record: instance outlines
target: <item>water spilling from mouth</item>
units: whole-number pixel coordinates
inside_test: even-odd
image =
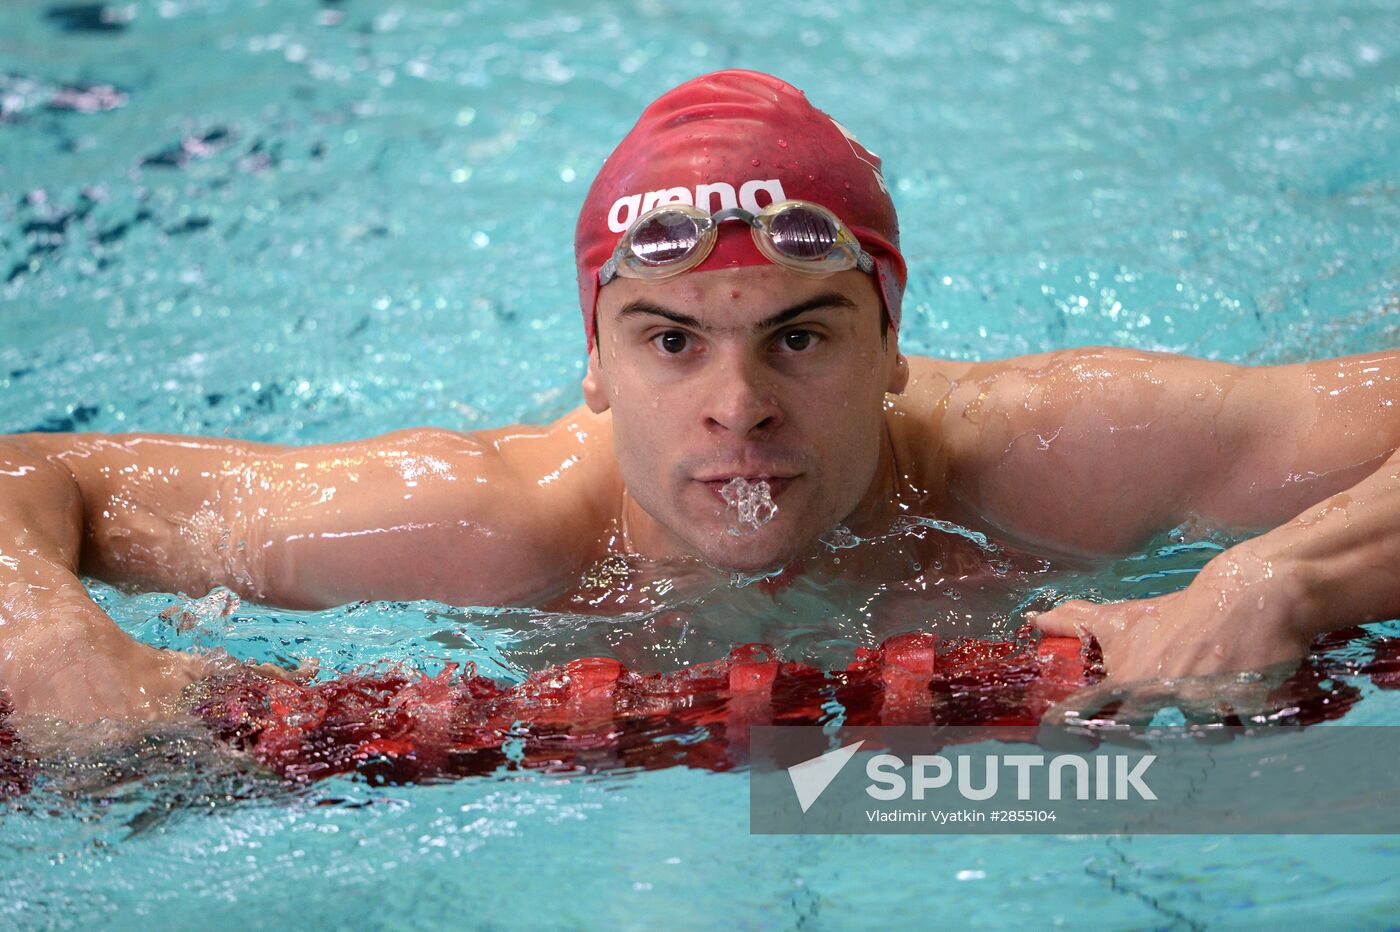
[[[778,507],[772,498],[770,484],[765,480],[759,480],[751,483],[743,477],[734,477],[722,487],[721,494],[728,506],[727,512],[731,521],[730,534],[736,536],[756,531],[777,516]]]

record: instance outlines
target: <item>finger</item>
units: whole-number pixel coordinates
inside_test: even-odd
[[[162,659],[165,661],[165,668],[169,674],[183,678],[187,682],[198,681],[216,673],[219,668],[214,657],[177,651],[168,651]]]
[[[1094,616],[1088,607],[1093,603],[1077,602],[1068,602],[1049,611],[1031,616],[1030,621],[1044,634],[1049,636],[1085,638],[1093,633],[1092,628]]]
[[[1129,683],[1108,680],[1069,696],[1049,708],[1042,720],[1053,725],[1088,725],[1111,722],[1117,724],[1147,724],[1156,720],[1163,709],[1174,709],[1177,713],[1172,722],[1216,722],[1230,715],[1249,717],[1271,711],[1278,706],[1278,701],[1268,688],[1271,677],[1216,675],[1158,680],[1141,680]]]
[[[319,672],[320,665],[319,658],[314,657],[310,658],[294,658],[298,664],[293,674],[301,683],[310,683],[316,677]]]
[[[299,671],[294,671],[285,669],[272,663],[248,664],[248,669],[255,673],[285,682],[299,685],[301,679],[298,675]]]
[[[1128,683],[1110,678],[1074,693],[1049,708],[1042,720],[1059,725],[1104,723],[1129,724],[1145,724],[1153,720],[1163,708],[1180,708],[1181,702],[1173,682],[1144,680]]]
[[[319,659],[314,657],[309,659],[279,656],[279,662],[249,663],[244,666],[255,673],[298,685],[306,685],[312,682],[319,672]],[[292,663],[295,667],[288,667]]]
[[[1056,726],[1081,725],[1096,722],[1113,720],[1126,692],[1115,683],[1105,680],[1100,683],[1077,691],[1050,706],[1042,716],[1042,722]]]
[[[1181,701],[1181,708],[1189,715],[1211,718],[1233,715],[1248,717],[1271,713],[1292,701],[1292,697],[1279,695],[1279,689],[1296,670],[1296,663],[1284,662],[1258,670],[1190,677],[1175,681],[1175,691]]]

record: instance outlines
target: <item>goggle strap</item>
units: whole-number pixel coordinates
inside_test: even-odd
[[[604,264],[600,269],[598,275],[600,287],[606,285],[618,274],[618,257],[614,254]]]

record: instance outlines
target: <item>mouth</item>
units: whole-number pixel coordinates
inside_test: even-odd
[[[740,475],[736,474],[712,479],[700,479],[696,480],[708,488],[717,501],[726,505],[722,490],[731,481],[735,478],[743,478],[752,484],[761,481],[768,482],[770,496],[775,500],[798,476]]]

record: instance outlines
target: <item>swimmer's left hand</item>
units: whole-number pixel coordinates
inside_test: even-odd
[[[1097,640],[1107,676],[1103,682],[1068,699],[1065,705],[1086,710],[1132,694],[1142,701],[1164,706],[1172,696],[1214,703],[1216,712],[1243,712],[1219,695],[1220,679],[1207,684],[1175,683],[1180,678],[1248,671],[1293,672],[1292,663],[1306,655],[1311,639],[1303,619],[1304,594],[1289,574],[1237,547],[1215,558],[1185,590],[1153,598],[1104,604],[1075,599],[1031,619],[1045,635]],[[1156,681],[1155,688],[1141,689],[1136,685]],[[1207,686],[1208,696],[1199,695],[1202,684]]]
[[[271,663],[262,663],[248,666],[250,670],[261,675],[277,679],[282,681],[299,685],[307,685],[313,680],[319,670],[319,662],[314,658],[308,661],[300,661],[295,669],[290,669]]]

